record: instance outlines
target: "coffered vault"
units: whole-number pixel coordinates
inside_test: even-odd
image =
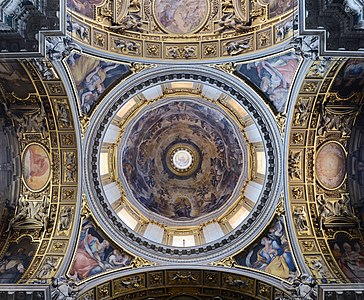
[[[0,87],[1,95],[0,218],[0,297],[7,299],[273,299],[362,299],[364,277],[363,210],[363,105],[364,62],[362,58],[362,3],[358,1],[311,2],[281,1],[132,0],[128,1],[111,0],[27,1],[7,0],[0,3]]]

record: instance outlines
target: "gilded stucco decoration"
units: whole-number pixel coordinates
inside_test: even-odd
[[[297,17],[294,13],[297,7],[296,1],[288,1],[283,4],[279,1],[237,1],[233,0],[221,1],[215,0],[211,2],[206,0],[192,1],[163,1],[138,0],[124,1],[89,1],[69,0],[68,5],[68,18],[67,29],[70,35],[83,45],[88,46],[117,55],[132,57],[143,57],[151,60],[166,59],[170,60],[191,59],[212,59],[249,53],[266,49],[276,44],[283,43],[289,39],[297,28]]]
[[[69,242],[72,232],[72,227],[75,223],[75,215],[79,180],[78,176],[77,147],[75,129],[69,103],[64,86],[57,72],[47,60],[1,61],[0,87],[3,98],[1,100],[3,114],[2,118],[4,127],[8,130],[8,140],[13,135],[12,151],[18,147],[19,155],[14,159],[20,161],[19,181],[13,181],[12,188],[15,192],[11,196],[4,200],[3,212],[1,218],[2,222],[1,251],[1,283],[12,284],[19,283],[48,283],[60,267],[67,252],[70,248]]]
[[[360,216],[351,204],[348,186],[347,168],[348,146],[353,125],[361,109],[363,97],[362,86],[356,85],[358,69],[360,72],[362,62],[358,60],[322,60],[311,65],[301,85],[292,116],[289,141],[288,161],[289,165],[287,171],[289,187],[290,208],[298,242],[306,264],[320,283],[347,282],[361,282],[363,278],[361,267],[363,243],[361,233],[358,226]]]
[[[267,300],[280,299],[288,299],[288,295],[285,287],[278,285],[274,286],[263,281],[245,275],[235,274],[228,271],[219,270],[197,269],[170,269],[168,270],[158,270],[135,273],[131,275],[121,276],[99,284],[92,288],[78,294],[79,299],[126,299],[130,298],[145,299],[152,297],[158,297],[158,299],[179,299],[178,296],[193,297],[193,299],[208,299],[212,297],[217,297],[225,299],[237,299],[242,298],[251,300],[256,299],[263,299]]]
[[[328,17],[317,16],[323,9],[312,1],[276,0],[102,0],[34,1],[5,0],[0,6],[0,38],[4,33],[15,38],[0,42],[0,72],[0,154],[0,193],[0,298],[4,286],[45,287],[51,299],[155,299],[182,300],[181,293],[194,299],[214,299],[315,300],[335,284],[349,284],[341,287],[361,289],[364,278],[364,246],[362,232],[364,220],[363,184],[364,173],[363,60],[320,56],[324,50],[356,56],[361,51],[362,37],[363,13],[349,0],[340,7],[329,2],[323,11],[336,13],[329,25],[313,24]],[[301,11],[309,3],[319,9],[307,15]],[[343,21],[345,32],[330,29]],[[331,30],[329,39],[323,40],[322,30]],[[325,299],[339,299],[330,289]],[[309,36],[298,35],[309,28],[313,29]]]

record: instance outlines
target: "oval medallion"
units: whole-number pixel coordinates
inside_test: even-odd
[[[346,161],[345,154],[343,149],[338,143],[330,142],[323,145],[319,150],[316,159],[316,170],[317,178],[320,184],[324,187],[328,189],[335,189],[339,187],[342,183],[344,179],[346,171],[345,163]]]
[[[23,174],[23,179],[25,184],[30,190],[35,191],[39,191],[43,189],[49,181],[51,169],[50,168],[50,160],[49,155],[45,148],[42,145],[34,143],[27,146],[24,151],[22,156]]]
[[[198,29],[204,24],[208,16],[208,1],[204,0],[156,0],[154,6],[154,12],[155,18],[159,25],[166,31],[170,33],[179,34],[187,34],[195,32]]]

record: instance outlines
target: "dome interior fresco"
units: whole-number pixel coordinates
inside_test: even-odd
[[[191,299],[208,300],[250,299],[273,300],[322,300],[361,299],[364,289],[364,190],[363,186],[364,146],[364,104],[363,12],[358,1],[314,2],[310,0],[294,1],[238,0],[66,0],[23,1],[7,0],[0,3],[0,259],[0,299],[104,300],[108,299],[175,300]]]
[[[112,209],[127,227],[148,240],[167,245],[180,247],[187,243],[191,246],[207,243],[222,237],[240,225],[260,200],[266,180],[267,155],[259,125],[254,121],[256,117],[250,115],[243,106],[225,93],[205,84],[198,84],[191,81],[173,81],[155,86],[135,95],[119,108],[104,132],[98,159],[98,169],[103,189],[102,197],[107,199]],[[114,196],[115,192],[122,197]],[[248,196],[253,192],[255,196]]]
[[[200,105],[202,100],[190,101],[178,99],[143,113],[133,125],[125,130],[130,132],[126,140],[120,140],[123,147],[121,151],[123,176],[132,191],[133,195],[145,208],[154,212],[159,215],[174,220],[187,221],[203,216],[219,209],[232,197],[243,170],[243,164],[247,169],[247,161],[244,162],[242,149],[233,126],[223,114],[215,109]],[[243,184],[245,180],[239,180]]]

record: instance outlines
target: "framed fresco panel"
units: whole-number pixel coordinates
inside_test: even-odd
[[[36,143],[32,143],[27,146],[24,150],[22,155],[23,179],[24,183],[29,190],[34,191],[39,191],[43,189],[48,183],[50,178],[51,170],[49,153],[43,145]]]

